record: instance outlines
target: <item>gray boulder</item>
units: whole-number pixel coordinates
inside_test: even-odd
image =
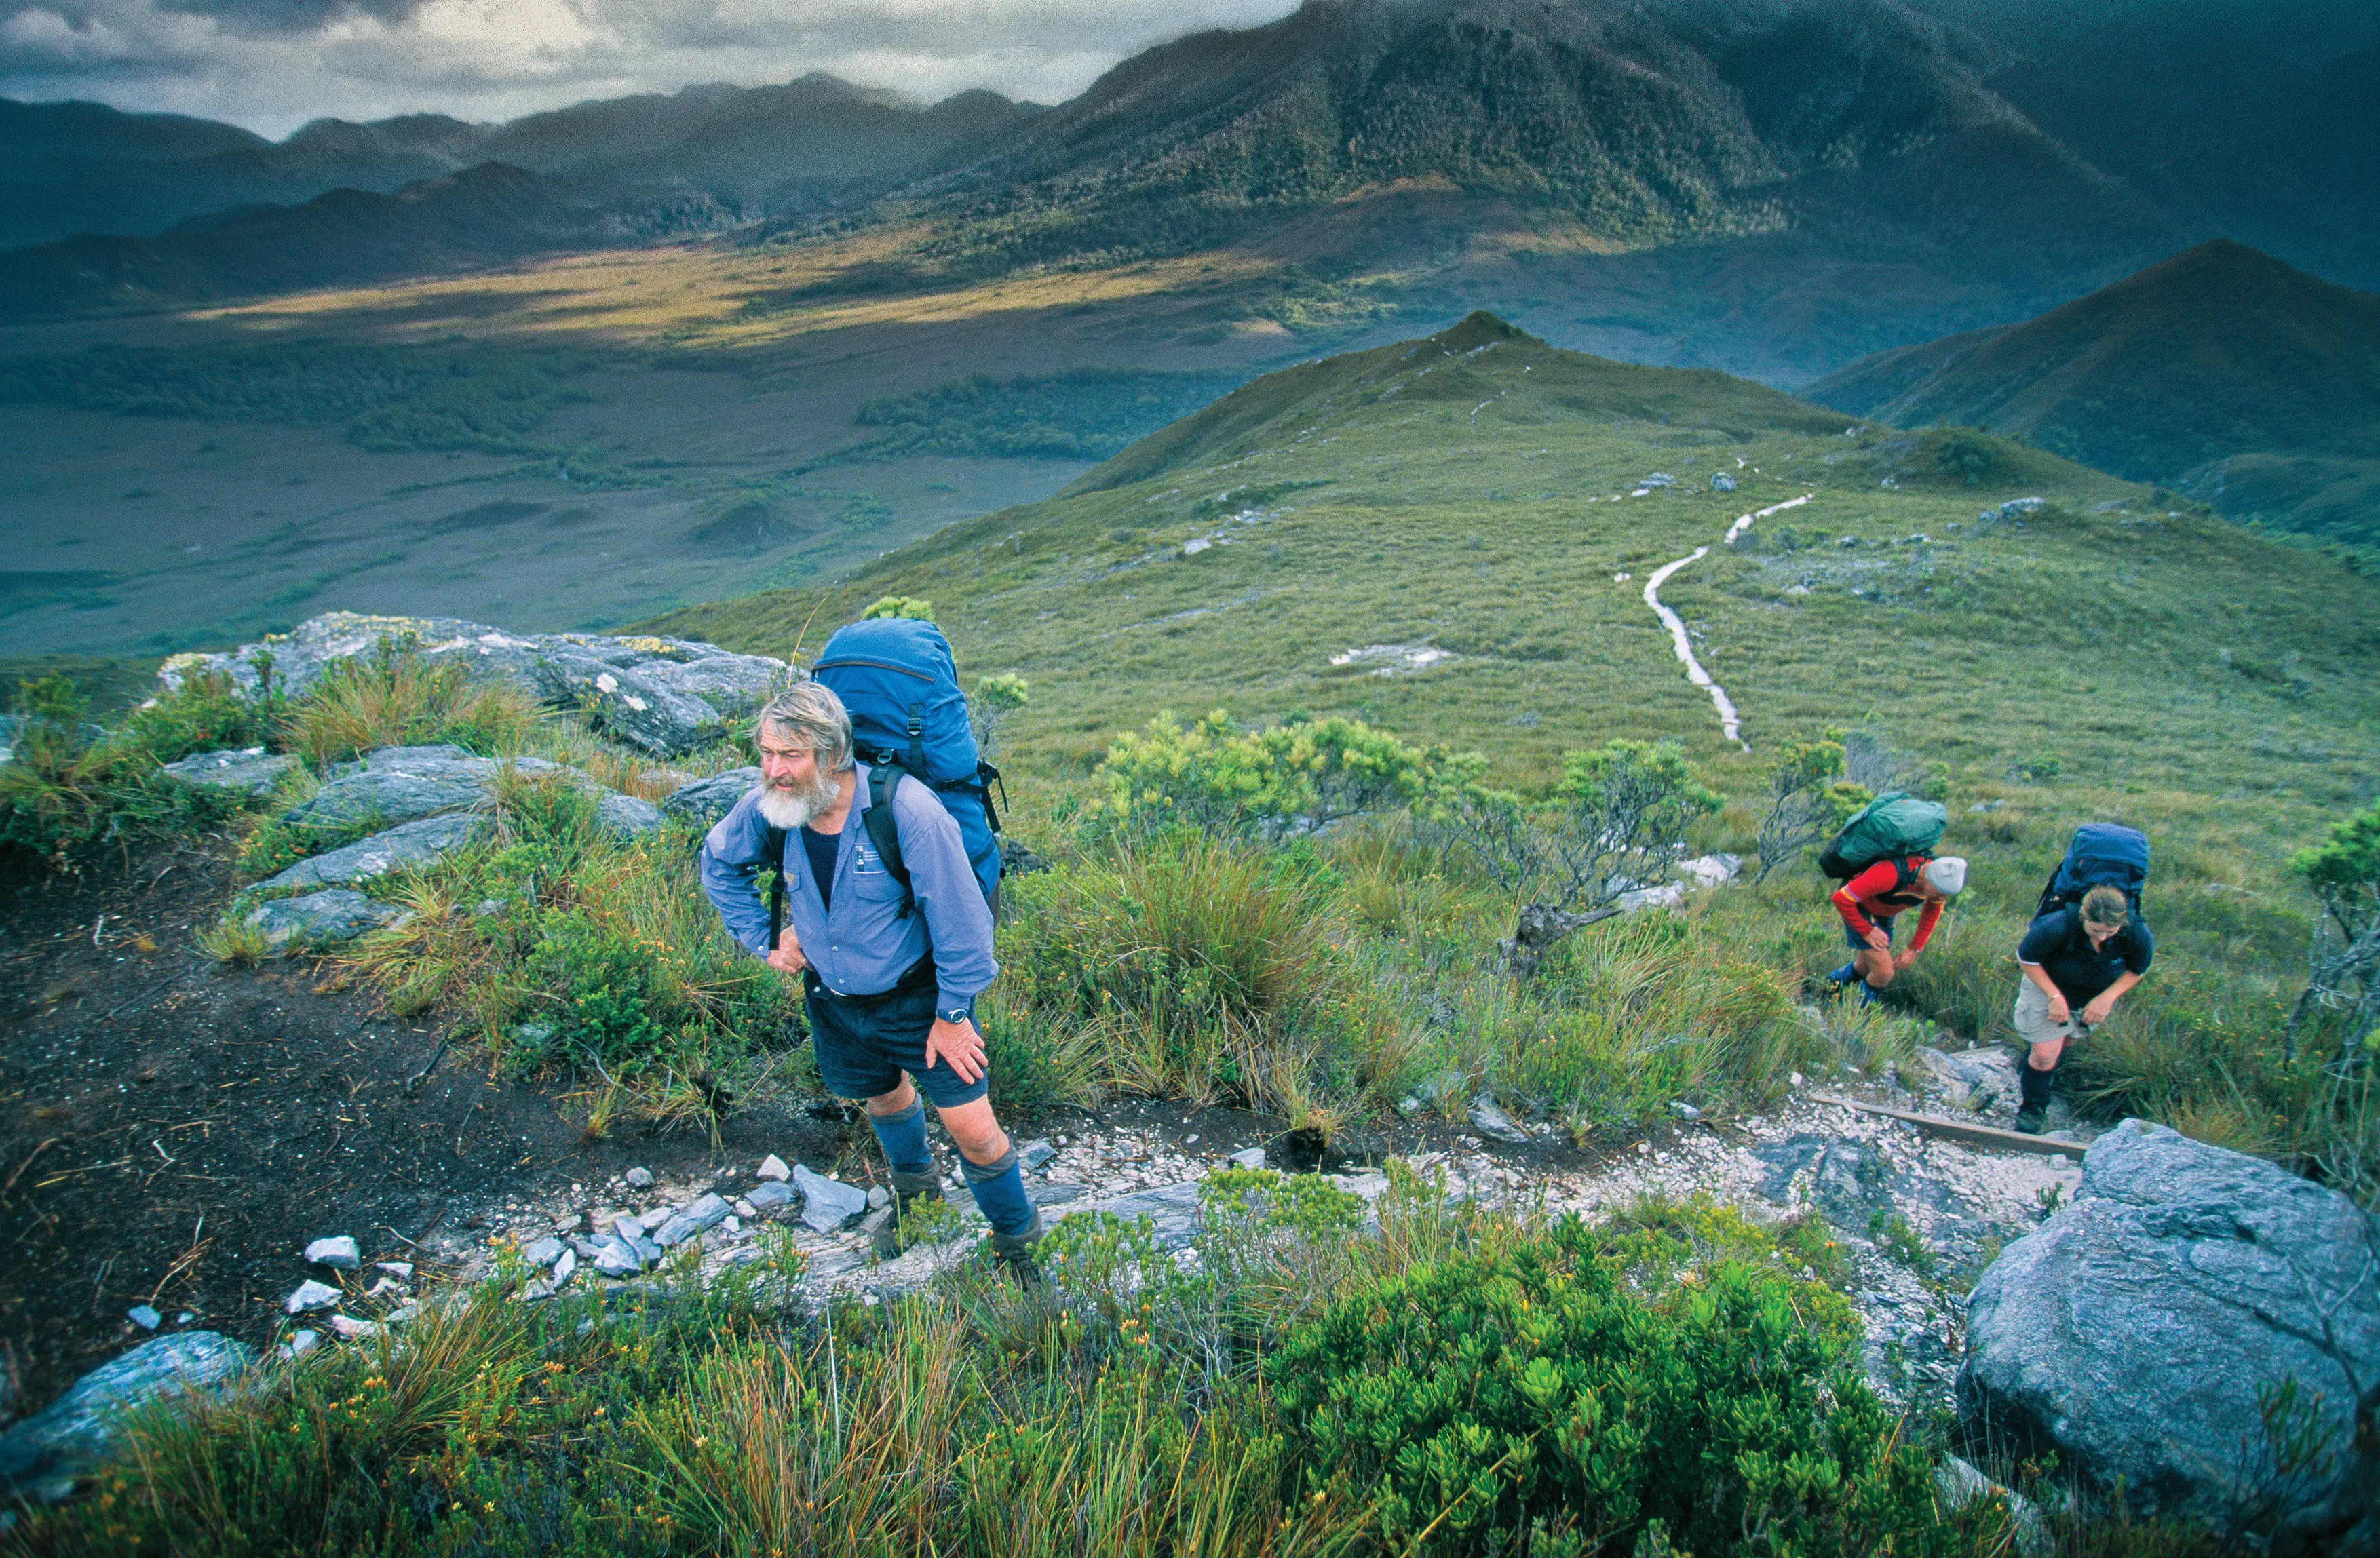
[[[432,664],[461,661],[480,679],[504,682],[545,702],[587,710],[625,740],[666,756],[692,751],[715,740],[726,722],[748,713],[795,674],[783,660],[728,652],[713,645],[665,637],[569,634],[521,634],[455,619],[331,612],[310,620],[292,631],[222,654],[177,654],[161,666],[160,680],[172,690],[195,672],[214,671],[251,696],[262,688],[258,662],[269,657],[273,682],[286,694],[303,695],[340,661],[369,653],[384,641],[411,641]]]
[[[2253,1158],[2195,1141],[2167,1129],[2130,1119],[2090,1146],[2074,1203],[2010,1247],[1985,1273],[1969,1298],[1967,1359],[1960,1381],[1960,1411],[1972,1431],[2056,1448],[2064,1463],[2143,1508],[2196,1517],[2221,1533],[2268,1542],[2272,1553],[2371,1558],[2380,1542],[2380,1223],[2346,1197]],[[2296,1382],[2289,1428],[2310,1431],[2324,1452],[2310,1464],[2277,1465],[2265,1410],[2288,1381]]]
[[[747,767],[729,770],[690,782],[669,794],[661,804],[663,811],[686,818],[707,827],[722,817],[744,795],[761,782],[760,769]]]
[[[485,826],[485,818],[469,814],[449,814],[416,820],[300,862],[259,885],[259,891],[285,892],[351,884],[374,878],[402,867],[430,864],[474,839]]]
[[[664,819],[662,810],[652,803],[620,792],[607,791],[599,802],[597,817],[605,829],[623,840],[635,839],[660,827]]]
[[[82,1377],[54,1403],[0,1435],[0,1488],[16,1496],[55,1502],[70,1494],[76,1479],[92,1473],[113,1449],[118,1416],[128,1408],[185,1390],[215,1395],[230,1388],[255,1361],[254,1350],[245,1344],[210,1331],[189,1331],[152,1339]]]
[[[316,794],[283,815],[292,824],[332,829],[371,824],[390,825],[478,805],[488,798],[492,781],[505,765],[451,745],[379,748],[325,782]],[[559,766],[540,759],[518,758],[512,765],[522,773],[560,773]]]
[[[537,663],[537,683],[545,701],[583,710],[612,736],[660,756],[676,756],[714,743],[726,733],[722,714],[700,697],[673,688],[634,668],[615,663],[619,658],[577,645],[558,644],[548,646]]]
[[[162,767],[161,772],[184,783],[228,791],[249,797],[259,797],[270,792],[282,775],[297,765],[298,758],[287,754],[269,755],[261,747],[198,753]]]
[[[337,887],[294,898],[270,900],[249,912],[247,922],[262,928],[269,949],[278,952],[348,942],[397,918],[402,912],[395,906],[376,901],[350,888]]]
[[[1710,481],[1711,491],[1726,493],[1737,490],[1738,483],[1733,476],[1721,473],[1713,475]]]

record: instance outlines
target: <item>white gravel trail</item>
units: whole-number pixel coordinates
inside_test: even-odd
[[[1711,677],[1694,656],[1687,631],[1681,618],[1659,599],[1658,590],[1675,572],[1706,555],[1710,548],[1705,545],[1685,557],[1666,563],[1650,576],[1643,591],[1644,600],[1670,631],[1675,654],[1685,668],[1691,683],[1707,689],[1717,710],[1724,736],[1749,753],[1750,745],[1740,738],[1740,713],[1721,686]],[[1730,545],[1755,521],[1811,501],[1814,494],[1806,493],[1801,497],[1747,513],[1736,519],[1726,533],[1723,544]]]

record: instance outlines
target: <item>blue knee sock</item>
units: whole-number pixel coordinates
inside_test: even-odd
[[[868,1118],[892,1169],[905,1173],[923,1173],[931,1170],[932,1164],[922,1102],[914,1102],[905,1112],[887,1117],[870,1113]]]
[[[1876,987],[1863,980],[1859,985],[1860,997],[1860,1007],[1864,1008],[1874,1004],[1880,999],[1881,994]]]
[[[962,1171],[978,1205],[995,1233],[1012,1236],[1024,1234],[1031,1227],[1036,1209],[1023,1183],[1021,1169],[1013,1145],[990,1165],[979,1165],[961,1155]]]
[[[1856,963],[1848,962],[1826,975],[1827,981],[1838,984],[1847,984],[1856,976]]]

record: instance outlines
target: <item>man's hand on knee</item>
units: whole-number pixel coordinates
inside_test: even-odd
[[[950,1022],[937,1017],[929,1033],[924,1050],[925,1064],[929,1069],[938,1060],[946,1063],[962,1082],[972,1084],[986,1073],[984,1041],[972,1021]]]

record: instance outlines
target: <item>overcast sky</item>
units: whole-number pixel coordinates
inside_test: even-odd
[[[359,120],[429,110],[473,120],[501,119],[583,100],[720,80],[755,86],[820,70],[929,101],[975,86],[1051,103],[1074,95],[1111,65],[1150,43],[1208,26],[1248,26],[1289,13],[1295,0],[0,0],[0,94],[29,101],[82,98],[129,110],[178,112],[231,121],[276,138],[320,115]]]

